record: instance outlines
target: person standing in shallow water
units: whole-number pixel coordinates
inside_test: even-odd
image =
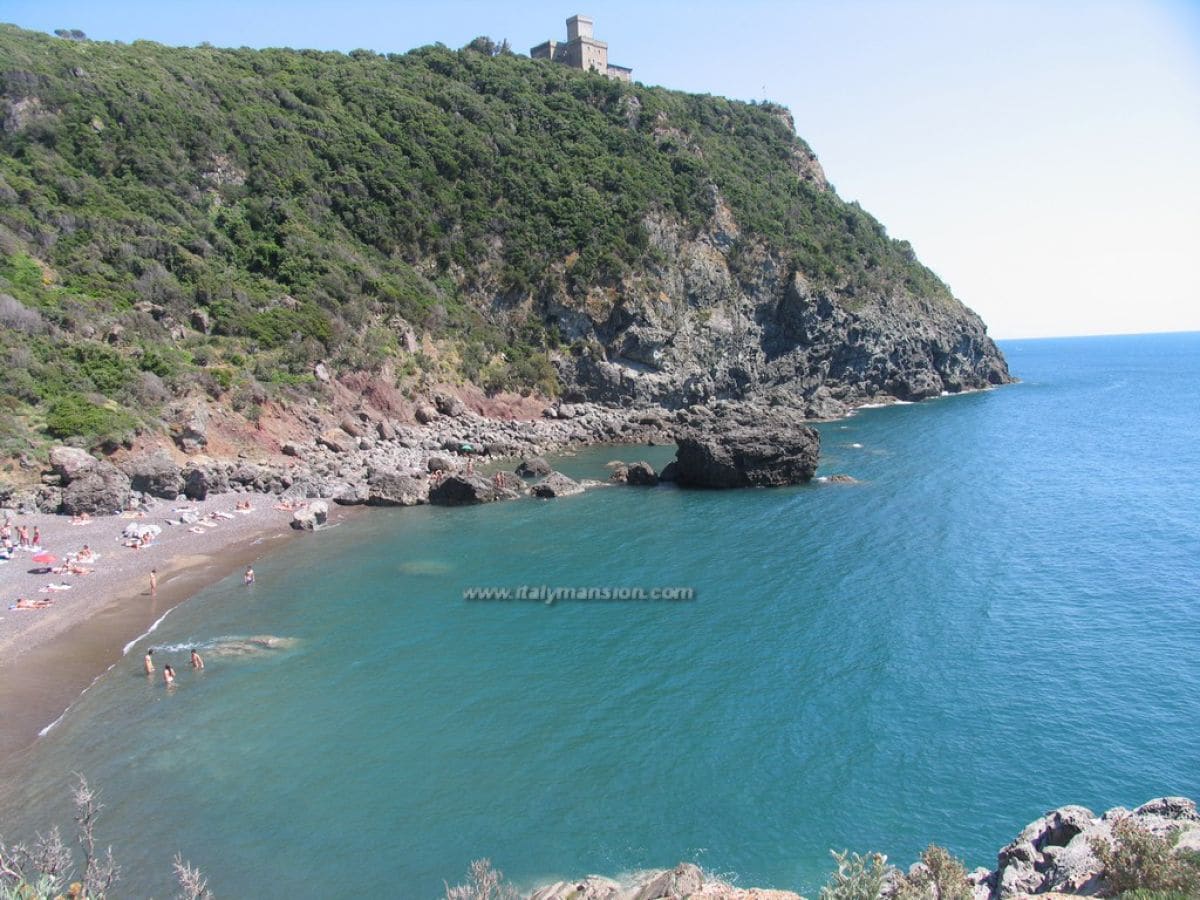
[[[193,669],[200,670],[204,668],[204,663],[202,659],[195,648],[191,648],[191,665]]]
[[[255,581],[255,574],[252,567],[247,567],[244,577],[244,585],[252,585]]]
[[[152,569],[149,578],[149,583],[151,596],[156,596],[157,590],[157,573],[156,569]]]
[[[147,675],[153,674],[155,668],[152,657],[153,652],[153,648],[149,648],[144,657],[144,670]]]
[[[173,685],[175,680],[175,673],[171,664],[166,664],[163,669],[163,677],[165,685]]]

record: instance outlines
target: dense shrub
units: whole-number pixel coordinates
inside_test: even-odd
[[[93,444],[122,437],[136,426],[136,420],[126,412],[98,405],[82,394],[69,394],[52,402],[46,414],[46,430],[52,436],[59,439],[78,437]]]
[[[1104,877],[1113,892],[1121,896],[1156,897],[1169,897],[1176,895],[1192,898],[1200,896],[1200,858],[1195,854],[1175,854],[1174,849],[1175,839],[1155,835],[1131,819],[1122,819],[1113,824],[1113,842],[1097,837],[1092,840],[1092,848],[1104,867]]]

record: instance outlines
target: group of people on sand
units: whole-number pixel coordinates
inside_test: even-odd
[[[49,598],[39,598],[32,601],[24,597],[19,597],[14,604],[9,606],[9,610],[30,610],[47,608],[53,604],[53,600]]]
[[[15,551],[29,551],[36,552],[41,550],[41,539],[40,528],[35,525],[31,534],[28,527],[23,525],[14,526],[11,518],[7,517],[0,529],[0,545],[6,558],[11,558]]]
[[[156,670],[153,659],[154,649],[150,647],[145,654],[143,664],[146,675],[152,676]],[[193,670],[203,670],[205,666],[204,662],[196,648],[191,648],[190,653],[190,665]],[[168,663],[163,666],[163,680],[166,685],[171,685],[175,683],[176,675],[173,666]]]

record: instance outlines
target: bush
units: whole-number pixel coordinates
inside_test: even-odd
[[[1113,892],[1121,896],[1165,896],[1180,895],[1188,897],[1200,897],[1200,863],[1195,854],[1175,854],[1173,850],[1178,834],[1167,837],[1156,836],[1130,818],[1117,821],[1112,827],[1113,839],[1112,843],[1099,837],[1093,838],[1091,844],[1093,851],[1104,867],[1104,876]]]
[[[932,844],[923,852],[920,863],[911,874],[902,874],[897,879],[893,897],[897,900],[972,900],[973,892],[964,865],[944,848]]]
[[[855,853],[831,851],[837,865],[837,870],[820,892],[820,900],[878,900],[888,872],[885,856],[876,852],[865,857]]]
[[[72,437],[80,437],[93,444],[121,437],[136,426],[134,418],[123,411],[95,404],[84,395],[73,392],[52,402],[46,415],[46,430],[51,436],[61,440]]]

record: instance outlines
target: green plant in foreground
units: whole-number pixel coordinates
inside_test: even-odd
[[[831,851],[837,865],[837,869],[820,892],[820,900],[877,900],[883,887],[888,870],[885,855],[876,853],[865,856],[855,853]]]
[[[922,854],[920,864],[913,872],[899,876],[893,896],[896,900],[972,900],[973,894],[964,865],[944,848],[932,843]]]
[[[1156,835],[1129,818],[1117,821],[1112,828],[1113,842],[1095,836],[1091,841],[1093,851],[1104,867],[1104,877],[1113,893],[1122,897],[1151,898],[1166,900],[1177,896],[1193,898],[1200,895],[1200,861],[1195,853],[1175,854],[1174,847],[1178,834],[1167,837]]]

